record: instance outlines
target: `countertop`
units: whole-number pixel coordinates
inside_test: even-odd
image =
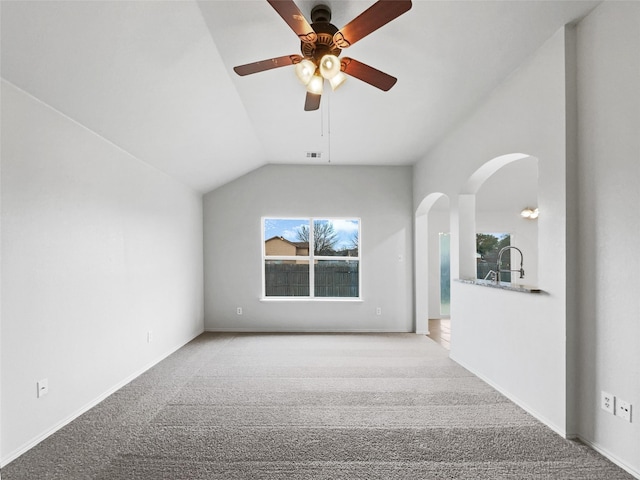
[[[501,282],[500,284],[496,284],[494,281],[477,279],[455,279],[456,282],[475,285],[492,288],[513,291],[524,293],[540,293],[543,291],[538,288],[534,286],[525,285],[521,284],[517,284],[513,285],[510,283]]]

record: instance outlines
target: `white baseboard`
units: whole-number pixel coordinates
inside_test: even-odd
[[[616,465],[623,469],[627,472],[632,475],[637,479],[640,479],[640,471],[628,465],[623,461],[603,447],[596,443],[589,441],[585,439],[579,435],[575,435],[574,438],[580,441],[591,448],[599,453]]]
[[[205,328],[204,332],[223,333],[413,333],[412,330],[401,331],[397,330],[381,329],[306,329],[278,328]]]
[[[499,385],[481,374],[477,373],[474,369],[457,359],[451,354],[450,358],[469,371],[499,392],[524,410],[538,420],[564,438],[567,438],[567,433],[565,428],[557,425],[528,405],[528,404],[504,389]]]
[[[452,356],[450,358],[468,370],[476,376],[484,381],[545,425],[564,438],[579,440],[583,443],[599,453],[609,460],[635,477],[640,480],[640,472],[627,464],[623,461],[601,446],[593,442],[587,440],[577,434],[568,434],[565,429],[557,426],[551,422],[544,416],[540,414],[518,398],[505,391],[501,387],[485,377],[473,371],[474,370]]]
[[[80,416],[101,402],[109,396],[154,366],[191,341],[202,333],[202,331],[196,334],[186,341],[171,348],[162,354],[156,359],[108,389],[104,392],[61,421],[42,433],[38,435],[0,460],[0,468],[3,468],[11,462]]]

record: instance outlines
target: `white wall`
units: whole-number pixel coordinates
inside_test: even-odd
[[[577,435],[640,478],[640,424],[637,413],[640,402],[640,299],[638,243],[640,228],[636,207],[640,202],[637,186],[640,180],[640,54],[640,4],[636,2],[604,2],[576,26],[561,30],[437,147],[415,167],[414,207],[432,192],[443,192],[452,198],[452,232],[457,235],[459,203],[468,199],[456,196],[471,174],[488,160],[507,153],[520,152],[538,157],[540,218],[538,222],[539,256],[538,284],[546,293],[539,297],[454,283],[452,295],[452,357],[477,373],[561,433]],[[632,424],[604,412],[598,404],[601,389],[632,403],[635,416]],[[452,245],[460,244],[460,238],[452,238]],[[459,259],[451,259],[455,268]]]
[[[405,332],[413,330],[412,296],[412,261],[411,167],[290,166],[268,165],[205,195],[204,204],[205,262],[205,329],[210,330],[253,331],[388,331]],[[281,217],[359,217],[361,221],[361,302],[329,301],[261,301],[262,279],[261,220],[262,216]],[[243,307],[243,316],[236,315],[236,307]],[[382,315],[376,316],[376,307],[381,307]]]
[[[578,360],[580,412],[578,433],[586,441],[632,468],[640,479],[640,276],[640,258],[639,254],[640,220],[637,209],[640,204],[640,16],[640,2],[605,2],[577,26],[579,143],[579,269],[580,284],[578,333],[580,346]],[[600,409],[599,398],[602,389],[633,404],[633,423],[628,423]]]
[[[2,80],[2,376],[2,463],[5,464],[122,384],[194,337],[203,330],[202,291],[202,207],[201,196],[129,155],[122,150]],[[41,399],[36,399],[36,381],[48,377],[50,393]],[[147,331],[153,330],[153,343],[147,343]]]
[[[566,188],[565,33],[563,28],[538,50],[532,58],[508,78],[486,101],[414,167],[414,207],[419,206],[423,198],[436,191],[449,195],[452,214],[452,278],[460,276],[458,245],[473,249],[465,254],[473,255],[475,224],[474,218],[465,220],[473,225],[460,224],[461,206],[476,204],[470,195],[460,196],[472,174],[488,161],[507,154],[520,153],[538,158],[539,183],[538,200],[542,214],[538,222],[538,286],[546,292],[543,296],[495,290],[483,287],[452,282],[451,324],[452,332],[451,357],[484,378],[557,431],[566,433],[566,379],[565,356],[566,284],[567,272],[565,266],[567,192]],[[471,229],[461,237],[462,225]]]

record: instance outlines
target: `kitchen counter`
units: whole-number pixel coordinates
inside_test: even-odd
[[[514,284],[503,282],[497,285],[494,281],[477,279],[455,279],[456,282],[481,286],[491,288],[513,291],[524,293],[541,293],[543,291],[536,287],[527,285],[519,284]]]

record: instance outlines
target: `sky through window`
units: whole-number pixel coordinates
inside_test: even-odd
[[[297,233],[304,225],[308,228],[310,223],[308,219],[286,219],[266,218],[264,222],[264,238],[267,240],[275,236],[280,236],[292,242],[300,241]],[[350,219],[316,219],[325,222],[330,221],[338,238],[334,248],[341,249],[351,248],[354,243],[354,238],[357,238],[359,228],[359,224],[358,220]]]

